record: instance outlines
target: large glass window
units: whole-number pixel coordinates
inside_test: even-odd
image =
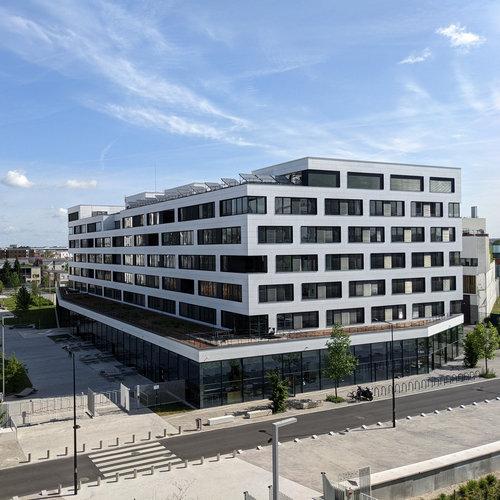
[[[198,239],[198,245],[223,244],[237,244],[241,243],[241,227],[237,226],[235,227],[218,228],[206,229],[200,229],[197,231]]]
[[[294,289],[293,284],[277,284],[275,285],[259,285],[259,303],[273,302],[294,301]]]
[[[372,253],[370,256],[371,265],[371,269],[381,269],[404,268],[405,266],[405,253]]]
[[[301,243],[339,243],[341,240],[341,230],[339,226],[301,226]]]
[[[181,278],[167,277],[162,277],[162,287],[164,290],[168,290],[183,293],[194,294],[194,280]]]
[[[453,178],[446,178],[430,177],[430,192],[443,193],[455,193],[455,182]]]
[[[349,297],[367,297],[374,296],[385,295],[385,280],[373,280],[369,281],[349,281]]]
[[[159,298],[161,297],[148,296],[148,308],[152,309],[171,314],[175,314],[176,310],[176,305],[175,301],[169,299]]]
[[[236,333],[240,333],[252,335],[258,335],[267,334],[269,329],[268,324],[268,315],[260,315],[248,316],[223,310],[221,312],[221,323],[222,327],[231,329]]]
[[[370,200],[370,216],[404,216],[405,210],[405,205],[404,201],[397,201],[375,200]]]
[[[406,305],[393,305],[391,306],[376,306],[371,308],[371,314],[372,322],[379,322],[397,320],[402,320],[406,319]]]
[[[293,330],[309,328],[317,328],[319,325],[319,313],[316,311],[309,312],[287,313],[281,313],[277,315],[277,330]]]
[[[325,271],[336,271],[359,270],[363,270],[363,254],[327,254],[325,257]]]
[[[340,175],[338,171],[318,170],[309,169],[302,171],[302,184],[307,186],[326,187],[340,187]]]
[[[428,253],[422,252],[413,252],[412,255],[412,267],[440,267],[444,265],[444,256],[443,252],[432,252]]]
[[[275,213],[278,214],[309,215],[317,215],[317,200],[314,198],[302,198],[280,197],[275,197]]]
[[[215,217],[215,202],[211,202],[202,204],[189,206],[185,207],[178,208],[178,221],[185,221],[201,219],[211,218]]]
[[[179,255],[179,269],[203,270],[206,271],[216,271],[216,255]]]
[[[448,217],[453,218],[459,218],[460,216],[460,203],[450,202],[448,205]]]
[[[317,255],[276,255],[276,272],[299,272],[318,271],[318,260]]]
[[[384,179],[383,174],[362,173],[348,172],[347,177],[347,184],[348,188],[355,189],[373,189],[380,190],[384,189]]]
[[[351,243],[364,243],[385,242],[384,232],[385,233],[384,227],[348,227],[348,241]]]
[[[400,278],[392,280],[392,294],[402,294],[425,293],[425,278],[407,278],[403,279]]]
[[[461,260],[460,251],[452,251],[454,252],[449,252],[449,265],[452,266],[460,266],[461,264]]]
[[[431,242],[454,242],[456,239],[455,227],[430,227],[431,237]]]
[[[293,243],[293,226],[258,226],[258,243],[277,244],[289,243]]]
[[[176,255],[172,254],[151,254],[147,256],[147,265],[150,267],[175,268],[176,264]]]
[[[327,299],[337,298],[341,298],[342,294],[342,282],[320,282],[316,283],[302,283],[302,300]]]
[[[452,291],[456,290],[456,276],[446,276],[444,277],[431,277],[431,291]],[[469,293],[469,292],[465,292],[465,288],[463,293]],[[471,293],[476,293],[475,292],[470,292]]]
[[[325,199],[325,215],[341,215],[358,216],[363,215],[363,200],[357,199]]]
[[[198,280],[198,292],[200,296],[203,296],[239,302],[242,302],[242,286],[238,284],[224,283]]]
[[[364,308],[355,308],[351,309],[326,310],[326,320],[327,326],[339,325],[346,326],[364,323]]]
[[[421,318],[427,318],[436,316],[440,316],[444,315],[444,302],[434,302],[430,303],[425,303],[413,304],[412,309],[412,316],[414,319]]]
[[[391,175],[390,180],[390,189],[396,191],[412,191],[419,192],[423,191],[423,177],[415,176],[395,175]]]
[[[244,196],[245,197],[234,198],[220,201],[220,216],[228,216],[242,214],[266,214],[266,197]]]
[[[248,273],[267,273],[267,256],[222,255],[220,258],[221,260],[221,272]]]
[[[155,225],[162,224],[171,223],[175,222],[175,211],[172,209],[168,210],[160,211],[146,214],[147,224],[150,225]]]
[[[216,309],[206,307],[194,304],[179,302],[179,315],[193,320],[211,324],[216,324]]]
[[[423,242],[425,238],[424,235],[424,227],[391,227],[391,242]]]
[[[194,245],[194,231],[190,230],[185,231],[180,231],[168,232],[162,233],[162,245],[168,246],[189,245]]]
[[[429,202],[411,201],[411,217],[443,217],[443,207],[441,202]]]

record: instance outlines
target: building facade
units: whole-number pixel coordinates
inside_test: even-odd
[[[497,283],[495,273],[495,261],[486,227],[486,219],[477,217],[477,210],[474,206],[470,218],[463,218],[463,245],[462,252],[464,305],[463,310],[465,323],[474,324],[482,321],[489,316],[495,304],[497,297]]]
[[[241,180],[223,179],[223,183],[195,183],[159,193],[142,193],[126,198],[124,206],[101,207],[80,205],[68,209],[69,246],[74,258],[70,264],[70,288],[156,314],[160,313],[195,323],[232,340],[210,344],[210,348],[199,349],[151,332],[134,330],[129,326],[77,306],[60,296],[60,303],[80,326],[89,321],[99,329],[113,328],[114,338],[129,335],[189,360],[185,380],[197,380],[198,405],[222,404],[244,398],[245,372],[259,371],[263,387],[267,355],[273,357],[285,375],[285,357],[300,358],[300,378],[295,366],[293,390],[324,386],[321,376],[309,385],[307,372],[321,372],[321,361],[331,326],[340,323],[352,334],[353,348],[365,367],[355,380],[366,381],[388,376],[386,368],[377,373],[377,359],[386,364],[388,332],[384,322],[394,322],[402,359],[413,359],[409,372],[401,361],[402,374],[434,368],[434,353],[446,350],[448,359],[457,349],[461,322],[462,292],[460,193],[460,169],[314,158],[304,158],[241,175]],[[204,387],[213,362],[213,373],[221,397],[205,398]],[[223,398],[223,386],[233,375],[240,380],[240,393]],[[156,371],[152,369],[152,379],[172,376]],[[198,365],[191,378],[189,363]]]

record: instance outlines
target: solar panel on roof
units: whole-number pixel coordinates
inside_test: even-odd
[[[230,178],[221,178],[222,182],[228,186],[234,186],[239,185],[239,183],[236,179]]]
[[[262,182],[260,178],[256,175],[254,174],[240,173],[239,175],[247,182]]]
[[[267,183],[277,183],[276,179],[272,176],[268,174],[258,174],[257,176],[262,182]]]
[[[222,187],[219,183],[211,182],[205,182],[206,186],[211,190],[217,190],[222,188]]]
[[[193,186],[193,188],[192,188],[195,193],[203,193],[207,191],[209,189],[205,186]]]

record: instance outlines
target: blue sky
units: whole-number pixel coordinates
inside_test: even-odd
[[[3,1],[0,6],[0,244],[63,244],[66,240],[66,207],[80,203],[120,204],[124,195],[154,188],[154,168],[159,189],[197,180],[212,180],[307,155],[458,166],[463,168],[463,214],[476,203],[482,216],[487,216],[490,234],[500,236],[499,200],[500,176],[500,2],[492,0],[346,1],[142,1],[120,2],[56,0]]]

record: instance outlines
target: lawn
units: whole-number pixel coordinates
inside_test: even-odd
[[[16,318],[8,319],[5,320],[5,324],[9,325],[18,324],[35,324],[37,328],[53,328],[57,326],[55,311],[55,306],[49,301],[45,299],[42,300],[42,305],[39,306],[31,305],[28,311],[21,313],[16,313],[15,308],[16,306],[15,295],[2,300],[2,306],[16,314]]]

